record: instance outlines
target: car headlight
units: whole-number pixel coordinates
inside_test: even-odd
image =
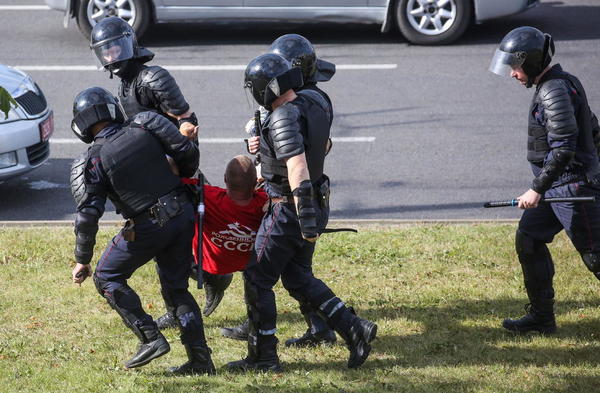
[[[11,108],[8,113],[8,117],[5,118],[4,112],[0,112],[0,124],[14,121],[22,119],[21,118],[21,117],[15,109],[16,108],[12,107]]]
[[[11,151],[13,152],[9,152],[0,154],[0,169],[2,169],[10,167],[17,165],[17,160],[16,151]]]
[[[25,92],[29,91],[33,91],[34,93],[39,94],[39,92],[33,80],[30,76],[28,76],[22,80],[19,86],[19,90]]]

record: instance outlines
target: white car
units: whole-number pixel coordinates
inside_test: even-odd
[[[102,19],[111,16],[119,16],[132,25],[139,37],[154,23],[198,22],[207,21],[265,21],[305,23],[323,22],[380,24],[382,32],[388,32],[395,24],[408,41],[417,44],[446,44],[458,39],[471,23],[477,23],[521,12],[539,4],[540,0],[296,0],[292,1],[288,0],[44,0],[50,8],[65,12],[65,28],[70,17],[75,18],[82,33],[89,38],[92,27]]]
[[[8,118],[0,111],[0,180],[23,174],[30,171],[43,164],[48,158],[50,153],[49,144],[49,139],[54,130],[53,113],[47,104],[44,94],[31,77],[22,71],[0,64],[0,86],[10,93],[17,103],[16,107],[12,107],[8,113]]]

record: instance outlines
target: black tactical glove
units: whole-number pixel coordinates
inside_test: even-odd
[[[298,198],[297,209],[300,227],[303,238],[314,243],[316,241],[319,235],[317,230],[316,215],[316,211],[313,202],[313,189],[310,180],[303,180],[297,188],[293,190],[293,196]]]

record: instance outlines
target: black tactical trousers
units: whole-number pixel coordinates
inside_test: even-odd
[[[580,252],[600,252],[600,189],[590,187],[583,182],[578,182],[552,188],[545,193],[544,197],[564,197],[587,196],[596,196],[597,201],[593,203],[562,203],[540,204],[537,208],[525,210],[519,223],[519,230],[531,237],[545,243],[551,243],[555,235],[564,229],[575,247]]]
[[[144,311],[139,297],[132,288],[128,286],[127,281],[137,269],[153,258],[157,261],[158,271],[163,293],[175,307],[182,333],[182,342],[194,345],[205,343],[202,319],[198,305],[188,290],[188,282],[190,263],[192,256],[191,244],[194,231],[194,213],[191,203],[186,203],[182,213],[172,218],[161,228],[153,219],[143,219],[135,222],[135,240],[126,241],[121,230],[111,241],[98,262],[95,273],[95,279],[98,289],[116,311],[121,315],[128,326],[150,325],[154,323],[151,316]]]
[[[259,334],[267,335],[275,333],[276,325],[276,306],[274,293],[272,289],[280,277],[283,285],[293,297],[302,302],[310,303],[316,310],[323,300],[319,296],[326,293],[332,294],[326,284],[314,277],[312,269],[312,257],[315,247],[315,243],[311,243],[303,239],[301,234],[295,207],[292,203],[276,203],[270,207],[261,224],[256,237],[254,252],[244,273],[245,280],[255,293],[252,308],[256,310],[258,323],[257,329]],[[317,223],[320,231],[326,226],[330,209],[316,206],[317,214]]]

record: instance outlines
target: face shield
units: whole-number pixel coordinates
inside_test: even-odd
[[[92,48],[96,58],[99,68],[106,68],[110,65],[119,62],[130,59],[134,57],[134,47],[132,37],[127,35],[116,38],[104,40],[98,43],[94,44]]]
[[[259,109],[261,107],[258,101],[262,102],[261,97],[256,97],[255,94],[255,90],[254,92],[252,81],[246,81],[244,84],[244,91],[248,110],[252,111],[254,114],[254,111]]]
[[[516,53],[505,52],[499,49],[497,49],[491,62],[489,69],[489,71],[501,76],[510,77],[511,73],[514,69],[522,66],[526,58],[526,54],[523,52],[514,52]]]

